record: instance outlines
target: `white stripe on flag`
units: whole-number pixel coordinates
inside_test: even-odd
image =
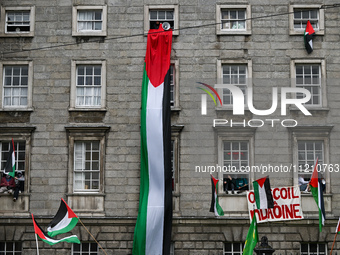
[[[49,227],[47,229],[48,233],[49,232],[60,230],[68,226],[72,220],[72,218],[68,218],[68,212],[67,212],[63,219],[56,225],[53,228]]]
[[[322,222],[322,226],[324,226],[325,219],[323,214],[322,211],[322,204],[321,197],[320,193],[323,192],[322,189],[321,185],[320,187],[320,183],[318,180],[318,203],[319,211],[321,211]]]
[[[258,185],[259,196],[260,200],[260,208],[263,209],[268,209],[267,197],[264,183],[262,187],[259,186],[261,185]]]
[[[163,140],[163,121],[162,114],[163,96],[164,82],[156,88],[149,81],[148,88],[146,122],[147,143],[149,168],[149,192],[147,212],[146,241],[146,250],[145,254],[162,254],[163,246],[164,211],[164,163]]]

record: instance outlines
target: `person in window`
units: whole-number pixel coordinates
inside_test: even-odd
[[[22,171],[18,171],[17,174],[17,176],[15,178],[15,189],[13,199],[14,203],[18,199],[19,193],[24,190],[24,183],[25,179],[22,173]]]
[[[305,179],[301,176],[299,176],[298,180],[298,184],[300,188],[300,191],[304,191],[308,192],[308,187],[309,181],[305,181]]]
[[[224,189],[226,193],[227,194],[228,194],[228,190],[230,191],[231,189],[232,194],[234,194],[235,184],[235,179],[233,178],[229,175],[228,174],[228,178],[224,179]]]
[[[4,176],[3,176],[0,182],[0,193],[8,193],[13,194],[13,192],[15,188],[15,182],[14,178],[7,174]]]
[[[246,190],[248,190],[248,179],[243,177],[244,178],[236,178],[235,181],[235,190],[239,190],[238,191],[237,193],[239,194],[245,191]]]

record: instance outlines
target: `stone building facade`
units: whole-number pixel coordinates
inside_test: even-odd
[[[5,165],[10,143],[13,137],[17,157],[16,168],[24,172],[25,183],[17,201],[9,194],[0,194],[0,254],[36,254],[36,245],[31,216],[32,212],[42,227],[46,227],[59,207],[60,198],[64,198],[108,254],[131,254],[135,221],[137,217],[139,200],[140,128],[140,97],[147,31],[159,22],[168,21],[174,30],[171,61],[172,65],[172,107],[173,215],[172,254],[240,254],[249,228],[249,218],[246,192],[239,194],[225,193],[221,184],[219,201],[225,213],[224,217],[216,217],[210,212],[211,192],[210,170],[219,166],[234,166],[237,170],[229,174],[235,179],[246,178],[251,190],[253,180],[269,175],[272,187],[285,187],[298,185],[298,177],[310,178],[313,164],[317,157],[324,168],[326,223],[319,234],[317,206],[309,192],[301,194],[304,219],[258,224],[259,237],[267,236],[277,255],[314,254],[328,254],[331,248],[339,215],[340,205],[339,171],[340,113],[339,97],[340,59],[340,19],[338,3],[334,0],[287,1],[271,0],[210,1],[194,0],[146,0],[140,1],[108,0],[1,0],[0,35],[1,96],[0,101],[0,147],[1,171]],[[258,110],[270,109],[273,104],[272,94],[278,94],[278,106],[269,114],[259,116],[246,100],[244,114],[233,115],[233,97],[227,89],[216,88],[223,104],[214,103],[210,97],[204,98],[203,85],[197,82],[209,84],[229,84],[239,86]],[[51,246],[39,241],[40,254],[103,254],[81,224],[71,232],[78,235],[83,244],[79,248],[65,242]],[[300,108],[281,104],[285,88],[304,88],[311,92],[311,98],[303,107],[312,115],[306,115]],[[314,51],[307,55],[302,35],[308,19],[316,32],[313,42]],[[239,172],[241,166],[268,166],[268,172],[261,171]],[[213,172],[214,176],[222,181],[227,179],[229,173]],[[287,92],[287,98],[300,98],[304,95]],[[207,101],[206,116],[201,113],[203,100]],[[340,253],[340,246],[336,242],[333,254]],[[217,118],[223,125],[213,126]],[[85,251],[90,247],[94,252]]]

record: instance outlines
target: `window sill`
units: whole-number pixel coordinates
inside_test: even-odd
[[[298,35],[299,36],[303,36],[304,34],[304,30],[290,30],[289,33],[289,35],[294,36]],[[317,30],[319,31],[315,31],[315,35],[323,36],[324,34],[324,30]]]
[[[181,110],[181,108],[179,107],[171,107],[171,112],[180,112]]]
[[[30,32],[28,33],[0,33],[0,37],[34,37],[34,32]]]
[[[32,108],[2,108],[1,107],[0,112],[32,112],[35,110]]]
[[[23,193],[19,194],[18,198],[15,203],[13,200],[13,195],[11,194],[2,194],[4,193],[0,194],[0,200],[1,206],[0,211],[0,215],[5,214],[9,214],[13,215],[13,211],[15,213],[19,213],[28,212],[29,208],[30,194],[26,193]]]
[[[306,109],[313,114],[313,113],[318,114],[327,114],[330,110],[330,108],[326,107],[317,106],[313,107],[309,106],[306,106]],[[295,107],[288,107],[289,111],[296,113],[297,112],[301,112],[302,114],[301,110]]]
[[[96,32],[92,32],[86,31],[88,32],[73,32],[72,35],[74,37],[105,37],[107,36],[107,32],[106,31],[102,32],[104,31]]]
[[[71,112],[107,112],[107,109],[105,108],[69,108],[68,111]]]
[[[235,35],[235,36],[239,35],[248,36],[252,34],[252,31],[225,31],[219,30],[221,31],[217,31],[216,34],[220,36],[227,35]]]
[[[67,202],[68,204],[74,211],[79,212],[94,214],[99,213],[103,213],[104,211],[104,204],[105,194],[103,193],[90,193],[84,192],[82,193],[75,193],[67,194]]]

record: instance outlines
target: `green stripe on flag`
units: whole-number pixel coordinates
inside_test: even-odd
[[[75,227],[78,222],[78,218],[72,218],[70,222],[66,227],[59,230],[48,232],[48,235],[51,237],[53,237],[59,234],[61,234],[66,233],[70,231]]]
[[[146,131],[146,112],[147,104],[148,86],[149,80],[144,66],[141,101],[142,99],[141,112],[141,158],[140,181],[140,196],[138,216],[136,224],[134,233],[133,250],[133,254],[140,255],[145,255],[146,235],[147,207],[148,203],[149,181],[148,158],[147,138]]]
[[[256,205],[257,209],[260,209],[260,201],[259,190],[259,186],[258,182],[253,182],[254,192]]]
[[[224,212],[220,205],[219,206],[218,199],[218,185],[219,181],[218,181],[215,188],[216,194],[215,204],[216,210],[219,216],[223,216],[224,214]]]

